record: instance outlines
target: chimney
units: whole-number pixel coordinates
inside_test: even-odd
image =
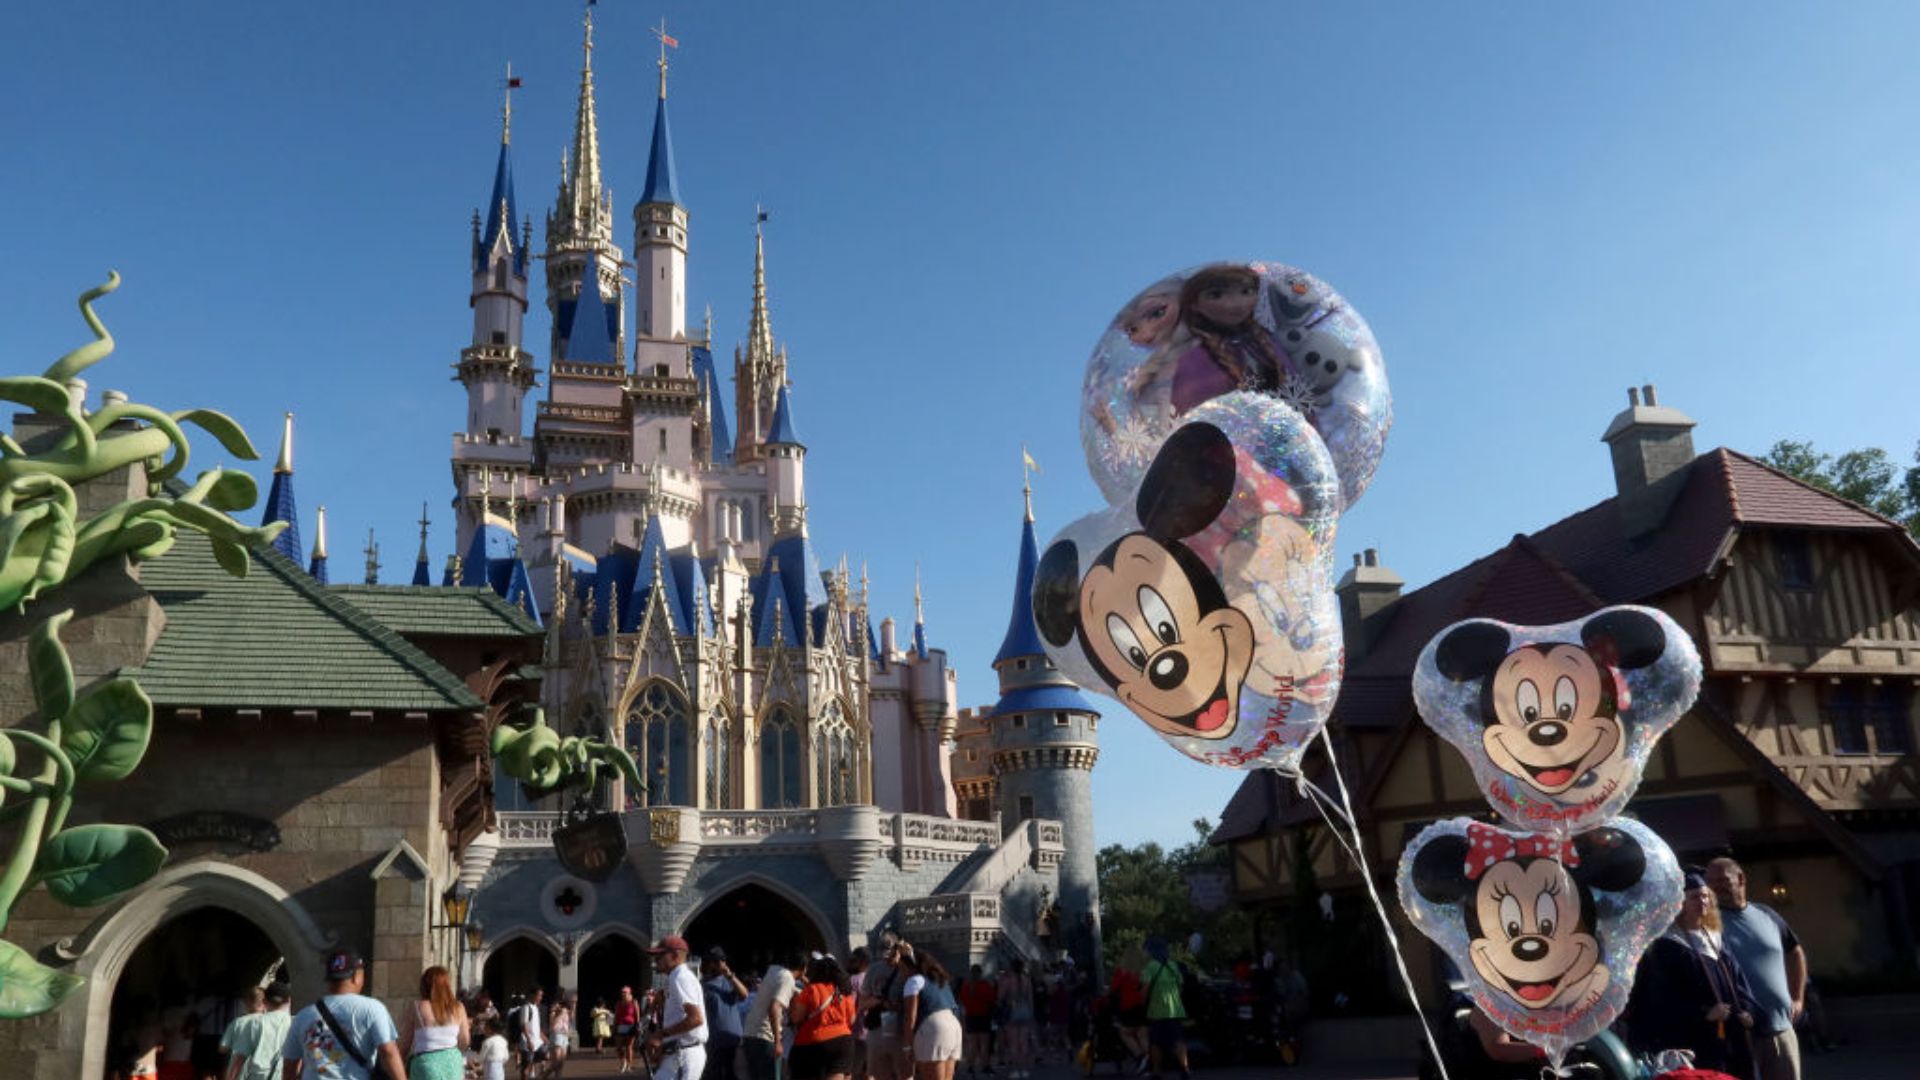
[[[1342,621],[1346,663],[1349,667],[1365,657],[1385,620],[1374,617],[1390,607],[1400,598],[1404,580],[1380,563],[1378,549],[1369,548],[1354,556],[1354,564],[1340,580],[1336,589]]]
[[[1616,501],[1627,537],[1638,538],[1660,527],[1686,479],[1688,466],[1696,456],[1691,434],[1695,421],[1680,411],[1658,404],[1655,386],[1649,384],[1628,390],[1629,407],[1614,417],[1601,439],[1609,445],[1616,484]]]
[[[894,619],[890,616],[883,619],[880,629],[881,645],[880,649],[882,656],[890,659],[897,653],[896,623]]]

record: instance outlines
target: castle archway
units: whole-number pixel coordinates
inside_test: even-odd
[[[559,961],[553,951],[544,944],[526,936],[516,936],[496,946],[487,953],[482,965],[481,983],[497,1007],[504,1011],[508,1002],[515,996],[525,996],[536,988],[545,990],[550,998],[559,990]]]
[[[763,971],[769,963],[788,964],[812,951],[841,953],[838,937],[822,916],[809,905],[759,881],[748,881],[727,889],[696,910],[680,932],[699,956],[716,945],[725,949],[733,970],[743,975]]]
[[[639,995],[651,984],[652,966],[639,941],[622,932],[610,931],[601,934],[584,947],[577,962],[577,990],[581,1014],[589,1014],[595,1002],[604,1000],[611,1009],[618,1000],[620,987],[632,986]]]

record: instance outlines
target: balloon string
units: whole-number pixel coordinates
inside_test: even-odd
[[[1296,778],[1298,789],[1309,797],[1309,801],[1319,812],[1329,829],[1332,837],[1356,864],[1360,864],[1360,856],[1342,833],[1340,827],[1335,820],[1336,815],[1344,821],[1344,815],[1337,804],[1333,803],[1330,796],[1302,776]]]
[[[1398,970],[1408,994],[1441,1080],[1450,1080],[1443,1058],[1421,1005],[1396,932],[1364,857],[1364,839],[1358,826],[1347,784],[1325,726],[1315,734],[1321,740],[1345,810],[1344,817],[1352,832],[1355,861],[1389,943]]]

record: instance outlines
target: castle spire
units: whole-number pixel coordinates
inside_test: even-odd
[[[919,566],[916,562],[914,599],[915,607],[915,620],[912,638],[912,646],[915,654],[923,660],[928,655],[923,596]]]
[[[773,343],[767,299],[763,226],[768,219],[768,213],[756,204],[756,244],[751,322],[748,344],[748,359],[763,364],[770,363],[774,357]]]
[[[521,84],[513,74],[509,63],[504,81],[501,141],[496,166],[496,171],[483,228],[474,236],[473,264],[476,275],[486,268],[489,255],[501,246],[513,256],[513,273],[524,278],[526,271],[526,245],[520,242],[514,231],[517,212],[512,176],[510,146],[511,92]]]
[[[660,41],[661,54],[659,62],[660,80],[646,180],[640,204],[680,205],[667,110],[666,76],[667,72],[666,49],[677,46],[677,41],[665,33],[665,20],[653,32]]]
[[[1013,601],[1007,632],[993,662],[996,667],[1013,658],[1043,656],[1045,651],[1037,630],[1031,597],[1038,559],[1032,508],[1032,492],[1030,478],[1023,478],[1023,493],[1025,504]]]
[[[429,505],[423,501],[422,516],[419,520],[420,530],[420,542],[413,576],[411,584],[418,586],[431,585],[431,580],[427,542],[430,523],[427,511]]]
[[[365,585],[378,585],[378,574],[381,567],[378,557],[379,547],[375,539],[375,534],[373,529],[369,527],[367,544],[364,550],[365,560]]]
[[[556,216],[560,233],[569,239],[611,241],[611,224],[605,207],[597,129],[597,114],[592,64],[593,44],[593,20],[590,6],[584,16],[583,61],[577,105],[575,127]]]
[[[293,412],[285,412],[283,423],[283,435],[267,498],[263,507],[262,526],[277,521],[286,521],[289,525],[270,545],[298,566],[304,554],[299,529],[299,518],[293,485]]]
[[[320,504],[317,508],[316,521],[316,535],[308,570],[310,576],[323,585],[328,583],[326,525],[326,507]]]

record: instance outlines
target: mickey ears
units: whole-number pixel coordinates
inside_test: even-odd
[[[1666,632],[1657,620],[1643,612],[1629,608],[1604,611],[1581,626],[1582,645],[1590,650],[1604,642],[1612,644],[1616,667],[1629,670],[1645,667],[1658,661],[1666,649]]]
[[[1078,594],[1080,579],[1077,547],[1071,540],[1060,540],[1047,549],[1037,568],[1031,601],[1037,627],[1047,643],[1056,647],[1064,646],[1074,638],[1078,617]]]
[[[1170,541],[1193,535],[1214,522],[1232,499],[1236,476],[1236,462],[1232,442],[1216,425],[1197,421],[1177,429],[1162,446],[1141,482],[1136,501],[1136,514],[1143,531],[1157,540]]]
[[[1473,620],[1456,625],[1439,643],[1434,654],[1435,665],[1441,674],[1455,682],[1465,682],[1485,677],[1493,672],[1510,651],[1512,637],[1505,628],[1491,621]]]

